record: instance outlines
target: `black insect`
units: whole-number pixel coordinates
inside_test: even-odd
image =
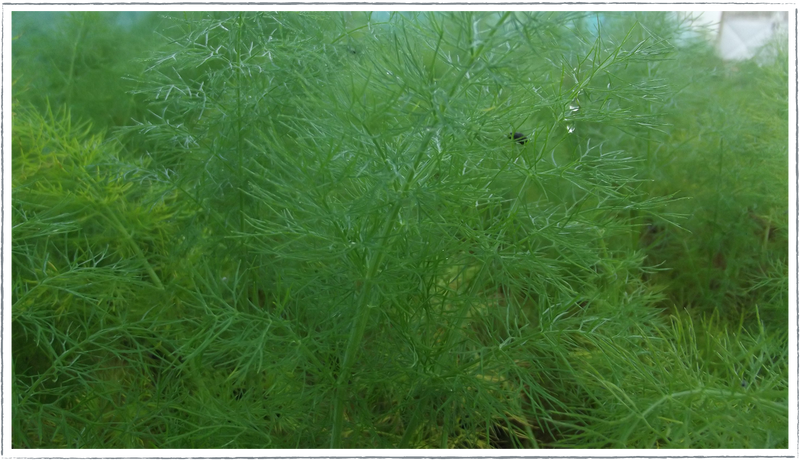
[[[513,132],[515,133],[509,133],[507,138],[515,140],[518,143],[522,145],[523,145],[528,142],[528,138],[523,134],[518,132]]]

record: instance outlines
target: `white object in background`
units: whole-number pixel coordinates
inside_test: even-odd
[[[782,11],[770,12],[752,12],[743,11],[739,12],[722,12],[716,46],[718,55],[724,60],[743,60],[755,57],[761,47],[771,40],[777,32],[788,30],[788,14]]]
[[[759,54],[760,49],[776,35],[787,41],[791,40],[791,34],[792,14],[790,8],[763,8],[759,9],[727,8],[683,8],[676,11],[681,18],[687,19],[696,31],[703,31],[705,36],[713,42],[719,56],[724,60],[737,61],[754,57],[761,63],[768,61],[772,56],[768,54]]]

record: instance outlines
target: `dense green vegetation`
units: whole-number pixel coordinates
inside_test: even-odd
[[[788,64],[786,44],[776,43],[774,63],[724,63],[686,21],[666,13],[222,13],[169,14],[77,13],[13,13],[13,444],[14,448],[788,448]],[[509,140],[512,132],[522,132],[528,142]]]

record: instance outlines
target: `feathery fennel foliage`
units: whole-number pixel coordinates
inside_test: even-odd
[[[642,235],[655,222],[676,222],[675,188],[653,193],[643,179],[653,165],[650,145],[670,142],[662,113],[677,99],[675,77],[663,67],[686,51],[673,46],[686,26],[664,14],[506,13],[218,13],[172,15],[168,41],[134,80],[136,100],[146,100],[148,113],[115,138],[140,162],[121,159],[117,145],[71,124],[69,114],[14,107],[14,447],[291,448],[783,447],[787,441],[785,336],[761,328],[741,330],[664,311],[667,287],[644,261],[655,256]],[[524,145],[507,138],[512,131],[526,135]],[[764,422],[753,431],[751,418]]]

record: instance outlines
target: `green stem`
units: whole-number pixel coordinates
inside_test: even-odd
[[[358,304],[356,313],[355,324],[350,333],[344,359],[338,379],[334,407],[334,421],[331,448],[341,448],[344,413],[345,382],[349,379],[350,370],[357,354],[367,323],[372,305],[370,301],[372,297],[373,281],[377,274],[386,254],[386,250],[379,250],[371,255],[367,262],[367,274]],[[410,188],[428,145],[433,136],[433,130],[425,136],[417,153],[413,166],[410,170],[401,191],[400,196],[404,196]],[[402,200],[398,199],[393,208],[384,222],[379,241],[387,242],[402,205]],[[382,247],[388,247],[385,243]]]
[[[362,340],[372,307],[377,303],[373,299],[373,290],[374,280],[386,255],[389,237],[397,219],[403,202],[402,197],[396,201],[394,206],[384,222],[378,241],[382,242],[379,249],[368,256],[366,276],[355,314],[354,325],[351,330],[340,372],[336,384],[333,413],[334,419],[331,442],[331,448],[341,448],[344,416],[344,406],[346,390],[345,384],[350,377],[350,372]],[[404,197],[415,182],[418,171],[424,157],[427,147],[434,135],[434,130],[429,130],[423,139],[418,150],[415,154],[413,163],[402,185],[399,196]],[[500,19],[488,35],[487,39],[477,50],[455,81],[448,92],[448,100],[454,95],[464,77],[481,54],[490,38],[494,35],[511,13],[506,12]]]
[[[117,230],[121,232],[127,241],[131,244],[139,259],[143,264],[151,279],[159,290],[164,290],[164,287],[154,270],[147,260],[143,252],[121,222],[117,218],[111,210],[105,217],[109,219],[117,229]]]

